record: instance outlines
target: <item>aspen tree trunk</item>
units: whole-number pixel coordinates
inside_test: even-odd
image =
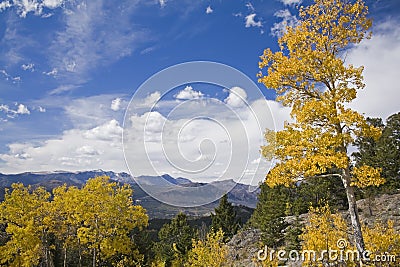
[[[66,267],[67,257],[67,249],[65,246],[64,250],[64,254],[63,267]]]
[[[353,230],[355,244],[358,252],[361,259],[362,261],[365,254],[365,245],[362,233],[361,227],[355,195],[353,186],[351,186],[351,180],[349,172],[349,171],[348,167],[347,169],[343,171],[343,173],[342,180],[345,188],[348,201],[349,211],[352,226]]]
[[[93,267],[96,267],[96,248],[93,248]]]

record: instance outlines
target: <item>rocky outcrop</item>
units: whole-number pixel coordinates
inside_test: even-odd
[[[262,245],[261,242],[261,231],[257,229],[246,229],[241,231],[237,234],[227,243],[229,252],[228,257],[230,264],[229,266],[240,267],[248,267],[259,266],[256,259],[257,253],[260,249]]]
[[[357,202],[361,223],[370,226],[374,225],[375,222],[381,222],[385,223],[389,220],[393,220],[396,231],[400,232],[400,194],[388,195],[384,194],[384,195],[372,199],[364,199],[357,201]],[[230,261],[229,266],[241,267],[244,266],[261,266],[261,262],[257,260],[257,252],[262,249],[261,238],[261,231],[257,229],[244,229],[233,237],[228,243],[229,254],[228,255]],[[307,223],[308,219],[307,214],[302,214],[299,219],[302,224]],[[350,228],[350,217],[348,212],[341,212],[343,216],[349,223]],[[284,219],[290,224],[294,222],[295,218],[294,216],[289,216]],[[296,265],[287,265],[293,267]]]
[[[361,223],[371,227],[374,223],[379,221],[385,223],[389,220],[394,221],[394,227],[396,231],[400,232],[400,194],[389,195],[385,194],[376,198],[364,199],[357,201],[357,205],[359,212]],[[349,217],[348,213],[344,213],[345,218]]]

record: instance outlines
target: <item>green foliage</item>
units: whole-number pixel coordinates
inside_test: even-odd
[[[239,226],[239,222],[236,218],[236,212],[232,204],[228,200],[227,194],[225,194],[220,200],[219,206],[215,208],[215,214],[211,214],[212,222],[211,227],[214,231],[218,231],[220,228],[224,233],[225,237],[229,239],[237,232]]]
[[[285,215],[286,203],[289,203],[289,188],[282,186],[269,187],[266,183],[260,185],[261,191],[258,197],[259,200],[250,221],[251,225],[262,230],[262,242],[269,247],[274,248],[281,246],[284,242],[284,235],[283,231],[287,226],[283,218]]]
[[[381,174],[386,179],[386,183],[379,188],[379,190],[373,187],[369,187],[364,190],[362,196],[365,197],[371,197],[383,192],[388,193],[395,193],[400,187],[400,112],[390,116],[384,125],[381,118],[368,118],[368,123],[383,130],[382,134],[378,140],[366,137],[358,137],[355,143],[359,151],[354,153],[353,156],[356,161],[356,166],[368,165],[382,169]]]
[[[291,198],[291,202],[293,207],[291,215],[307,213],[310,206],[316,207],[327,204],[331,207],[337,209],[347,209],[347,199],[345,190],[342,182],[340,178],[336,176],[333,176],[328,179],[321,177],[315,176],[317,177],[310,178],[300,184],[294,188]]]
[[[381,162],[382,172],[384,177],[391,178],[397,178],[400,174],[400,112],[392,115],[387,119],[385,128],[383,130],[381,138],[378,141],[378,149],[377,153],[378,158],[382,160]],[[397,188],[400,188],[398,180],[397,182]]]
[[[315,207],[320,207],[328,204],[333,209],[346,209],[347,203],[347,197],[342,183],[339,177],[334,176],[329,179],[318,177],[311,178],[296,185],[289,188],[282,186],[269,187],[265,182],[260,185],[261,192],[258,197],[258,201],[257,206],[249,222],[254,227],[259,228],[262,232],[262,241],[267,245],[271,247],[278,247],[284,244],[288,247],[294,249],[299,246],[299,236],[301,233],[301,228],[297,217],[301,214],[307,213],[310,206]],[[286,216],[297,216],[295,222],[291,225],[285,223],[283,219]]]
[[[187,220],[187,216],[183,213],[179,213],[176,217],[172,219],[170,223],[165,224],[159,231],[158,236],[160,241],[155,243],[153,249],[156,255],[156,259],[159,262],[164,262],[165,266],[181,266],[187,257],[187,252],[191,249],[192,245],[192,239],[196,237],[196,234],[193,228],[189,226]]]
[[[302,229],[302,225],[300,222],[299,216],[296,216],[295,221],[287,228],[287,232],[285,236],[285,247],[287,251],[296,250],[300,251],[301,247],[301,239],[300,237],[303,232]]]

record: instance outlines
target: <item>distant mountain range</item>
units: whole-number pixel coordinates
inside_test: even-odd
[[[237,183],[232,180],[216,181],[209,183],[203,183],[193,182],[186,178],[175,178],[168,175],[156,176],[142,176],[134,178],[127,173],[118,173],[110,171],[95,170],[93,171],[69,172],[62,171],[48,172],[28,172],[16,174],[0,174],[0,200],[4,199],[4,189],[11,187],[12,183],[22,182],[25,185],[42,186],[50,191],[54,188],[63,184],[80,187],[90,178],[105,175],[118,182],[130,184],[134,191],[133,197],[135,202],[143,206],[151,218],[170,218],[176,215],[180,210],[193,217],[202,216],[208,216],[218,204],[218,200],[202,206],[192,208],[178,207],[165,204],[155,199],[145,192],[142,188],[158,188],[158,193],[165,199],[178,197],[183,201],[189,201],[194,197],[193,193],[189,194],[185,194],[185,189],[191,189],[190,192],[199,192],[197,194],[205,197],[214,195],[229,191],[228,196],[229,201],[238,206],[253,208],[256,206],[259,189],[245,184]]]

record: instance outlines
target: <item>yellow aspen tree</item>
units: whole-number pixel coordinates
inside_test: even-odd
[[[376,222],[372,227],[368,227],[364,226],[363,231],[365,239],[366,248],[371,252],[371,261],[369,266],[378,266],[387,267],[399,265],[400,257],[400,233],[394,229],[394,222],[390,220],[385,224],[381,222]]]
[[[126,265],[139,266],[143,260],[143,256],[135,249],[135,245],[129,236],[130,231],[137,227],[140,229],[148,224],[148,218],[143,207],[133,205],[132,196],[133,192],[129,185],[124,185],[120,186],[115,182],[110,182],[108,176],[102,176],[89,179],[84,187],[80,190],[77,197],[79,204],[77,205],[75,215],[77,220],[81,222],[81,226],[77,230],[77,236],[80,243],[91,249],[92,253],[92,266],[98,266],[106,262],[111,262],[115,263],[122,262]]]
[[[212,231],[208,233],[205,240],[193,240],[192,247],[188,254],[188,259],[185,265],[186,266],[201,267],[205,266],[210,267],[217,267],[224,266],[227,262],[227,257],[228,251],[226,246],[223,242],[224,238],[224,234],[221,229],[216,232]]]
[[[345,266],[353,266],[356,261],[357,257],[356,253],[350,255],[345,253],[341,254],[339,250],[346,251],[351,251],[354,249],[348,239],[348,227],[346,222],[340,214],[332,214],[329,205],[314,208],[310,207],[308,224],[304,227],[303,232],[300,237],[303,240],[302,245],[302,255],[304,255],[304,266],[328,266],[330,264],[338,264],[339,262],[348,260]],[[329,251],[337,251],[334,253],[328,254]],[[349,259],[345,258],[349,255]]]
[[[264,134],[268,144],[262,148],[263,155],[268,159],[277,158],[277,163],[267,175],[266,182],[271,186],[282,184],[288,186],[300,180],[318,176],[329,178],[328,171],[336,170],[335,175],[340,177],[346,191],[355,243],[360,255],[366,251],[359,219],[354,191],[355,186],[361,187],[384,184],[384,180],[380,175],[380,170],[366,165],[353,167],[348,153],[349,146],[360,136],[370,137],[377,139],[381,134],[380,130],[368,124],[364,116],[348,107],[348,103],[355,99],[358,91],[364,88],[362,72],[364,67],[356,67],[345,62],[345,51],[370,36],[371,20],[367,18],[368,8],[362,0],[349,1],[345,0],[315,0],[315,4],[305,7],[300,7],[297,26],[288,27],[278,41],[280,51],[274,52],[267,48],[261,57],[259,77],[259,81],[267,87],[276,90],[277,100],[285,106],[291,107],[293,122],[285,124],[284,129],[276,132],[269,130]]]
[[[33,190],[30,186],[24,187],[22,183],[12,184],[11,190],[6,189],[5,200],[0,205],[0,223],[7,224],[6,233],[10,236],[6,244],[0,247],[0,266],[35,266],[42,262],[42,266],[52,266],[52,259],[50,251],[48,225],[49,221],[48,212],[48,207],[50,195],[44,188],[40,187]]]
[[[50,205],[51,211],[51,218],[50,229],[61,243],[62,244],[63,262],[64,267],[68,266],[69,260],[69,254],[74,255],[73,253],[77,252],[78,256],[78,265],[81,265],[82,255],[85,249],[81,243],[80,245],[77,235],[77,231],[81,224],[76,215],[80,202],[80,193],[78,187],[68,187],[64,185],[53,189],[53,200]]]

